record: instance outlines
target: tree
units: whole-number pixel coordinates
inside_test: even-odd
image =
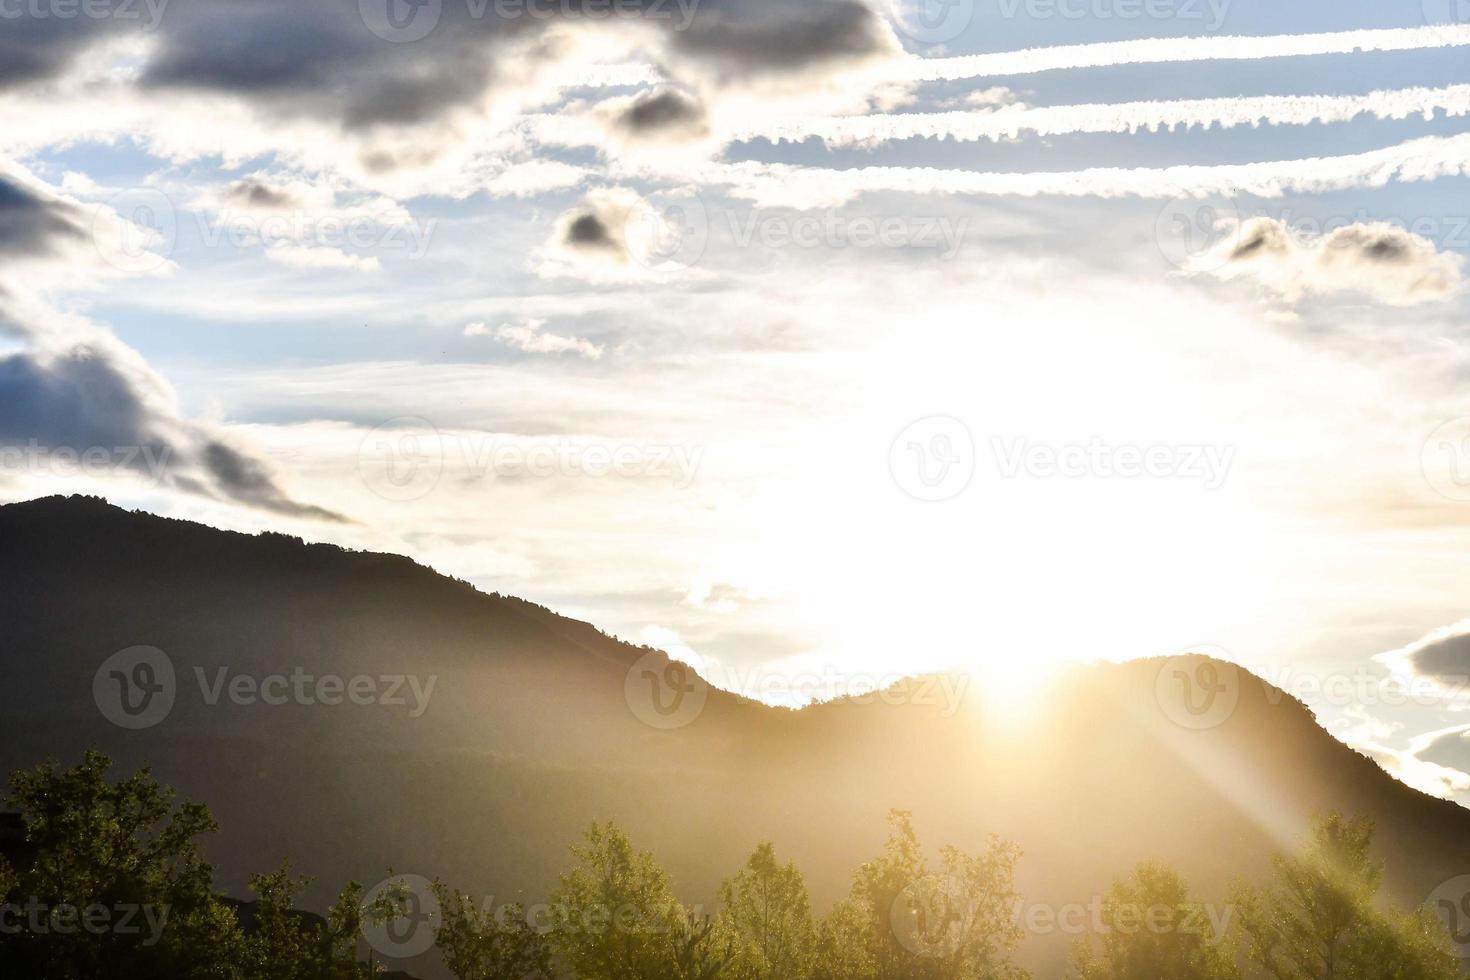
[[[582,845],[571,848],[578,865],[562,876],[552,896],[553,947],[575,975],[586,980],[641,980],[670,976],[674,971],[671,936],[688,925],[685,912],[674,897],[668,878],[649,852],[636,850],[624,833],[612,824],[593,824]]]
[[[510,904],[498,910],[476,908],[470,898],[436,880],[433,889],[440,905],[442,921],[436,932],[436,942],[443,954],[445,964],[458,980],[549,980],[552,976],[551,951],[545,939],[531,924],[522,904]]]
[[[1014,887],[1014,867],[1020,855],[1019,848],[993,837],[987,852],[971,856],[949,845],[941,850],[942,866],[940,874],[929,873],[908,812],[895,810],[888,817],[894,829],[882,857],[863,865],[855,875],[850,902],[864,924],[873,979],[878,980],[959,980],[1024,976],[1024,972],[1008,962],[1008,955],[1019,943],[1023,934],[1012,913],[1019,896]]]
[[[160,785],[146,769],[114,784],[107,780],[111,762],[99,752],[89,751],[80,765],[64,771],[54,762],[13,774],[8,805],[22,816],[29,859],[0,875],[4,888],[23,921],[18,931],[0,933],[0,956],[8,974],[21,977],[65,977],[71,980],[182,977],[225,980],[234,977],[243,939],[232,911],[213,894],[212,869],[199,852],[197,838],[218,829],[205,806],[176,802],[172,791]]]
[[[1140,864],[1127,880],[1115,882],[1101,907],[1100,924],[1103,930],[1096,953],[1087,943],[1080,944],[1074,954],[1074,971],[1078,980],[1154,980],[1165,977],[1175,980],[1233,980],[1239,976],[1234,949],[1225,942],[1226,936],[1218,934],[1205,906],[1190,901],[1188,887],[1176,871],[1161,863],[1147,862]]]
[[[1297,856],[1276,855],[1274,880],[1264,888],[1237,887],[1235,898],[1250,960],[1277,980],[1449,980],[1461,975],[1446,932],[1427,910],[1408,913],[1380,913],[1373,906],[1382,878],[1382,867],[1370,857],[1373,823],[1363,818],[1347,820],[1335,813],[1315,821],[1309,840]]]
[[[804,879],[794,863],[778,864],[773,845],[769,842],[760,844],[739,873],[722,884],[720,922],[723,930],[732,936],[738,950],[733,974],[741,980],[804,980],[810,975],[814,953],[815,929]]]
[[[293,877],[287,862],[275,872],[251,877],[250,886],[259,899],[250,909],[253,923],[244,943],[245,952],[241,960],[243,980],[353,980],[371,975],[357,957],[357,943],[365,921],[376,922],[391,920],[401,914],[397,896],[391,889],[369,907],[362,907],[362,889],[356,882],[347,885],[325,919],[296,910],[294,899],[309,883],[309,879]]]

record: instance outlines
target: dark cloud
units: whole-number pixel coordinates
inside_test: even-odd
[[[546,13],[557,8],[559,20],[585,24],[589,31],[629,22],[628,13],[647,8],[639,24],[662,38],[667,53],[710,64],[718,76],[736,79],[772,72],[788,72],[890,50],[893,42],[881,18],[859,0],[713,0],[683,5],[660,0],[626,0],[617,4],[621,17],[609,18],[607,4],[540,4],[541,15],[504,16],[495,3],[471,4],[455,0],[401,9],[432,19],[433,31],[408,43],[395,43],[356,0],[183,0],[169,5],[158,24],[22,16],[0,22],[0,88],[57,75],[98,39],[145,27],[156,43],[137,83],[147,88],[216,91],[239,95],[282,115],[307,116],[333,121],[351,130],[434,121],[453,109],[475,105],[492,89],[509,57],[517,58],[514,75],[522,78],[538,59],[552,60],[561,54]],[[679,111],[671,100],[646,109],[651,126],[673,121],[659,111]],[[512,50],[505,45],[516,39],[532,42]]]
[[[796,4],[772,0],[766,3],[703,4],[689,29],[671,34],[671,47],[687,55],[712,61],[728,74],[738,77],[770,72],[798,71],[836,61],[859,60],[892,50],[892,37],[885,24],[870,7],[856,0],[810,0]]]
[[[29,256],[54,254],[57,245],[63,241],[80,239],[83,235],[80,212],[73,206],[57,201],[44,200],[17,184],[0,177],[0,255],[24,255]]]
[[[1422,642],[1411,650],[1407,658],[1416,674],[1445,682],[1463,682],[1465,678],[1470,677],[1470,626],[1462,632],[1452,631],[1438,634]]]
[[[694,139],[708,132],[704,106],[696,99],[671,87],[639,95],[618,115],[617,124],[624,131],[639,137],[675,136]]]
[[[238,182],[230,187],[226,193],[226,197],[233,202],[254,208],[273,210],[287,209],[295,206],[299,203],[289,192],[277,189],[252,179],[247,179]]]
[[[623,244],[614,238],[606,222],[598,214],[589,211],[578,214],[567,223],[564,243],[571,248],[599,250],[619,251],[623,249]]]
[[[198,428],[148,403],[133,379],[100,350],[80,345],[60,357],[46,358],[28,351],[0,358],[0,447],[41,452],[37,465],[60,459],[60,450],[72,461],[91,451],[104,457],[108,464],[186,492],[203,494],[290,516],[339,521],[341,515],[291,500],[276,484],[262,464],[219,442]]]
[[[66,69],[85,51],[98,41],[139,25],[107,18],[36,16],[27,7],[8,11],[6,16],[0,18],[0,89],[52,78]]]

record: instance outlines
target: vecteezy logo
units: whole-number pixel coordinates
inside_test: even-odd
[[[911,883],[901,891],[890,907],[890,925],[900,944],[912,953],[927,957],[949,957],[958,951],[972,927],[975,912],[974,907],[960,881],[952,877],[930,875]]]
[[[709,223],[707,210],[700,197],[689,195],[654,201],[641,200],[626,217],[624,225],[624,239],[629,255],[641,265],[655,272],[678,272],[696,265],[702,257],[709,241]]]
[[[442,475],[444,464],[443,440],[436,428],[427,419],[406,416],[393,419],[373,429],[359,446],[359,472],[367,488],[382,498],[397,502],[407,502],[425,496],[436,487]]]
[[[1183,728],[1202,730],[1218,727],[1230,718],[1239,703],[1240,693],[1239,671],[1233,664],[1206,655],[1201,651],[1169,658],[1158,673],[1156,680],[1156,699],[1166,717]]]
[[[893,21],[898,31],[918,43],[929,45],[943,44],[960,36],[973,22],[975,11],[975,0],[896,0]]]
[[[1470,0],[1422,0],[1422,7],[1425,23],[1448,40],[1464,40],[1470,25]]]
[[[636,661],[625,676],[625,699],[636,718],[655,729],[670,730],[684,727],[696,720],[703,711],[709,695],[709,684],[687,664],[669,658],[657,651],[650,651]]]
[[[379,883],[363,896],[364,907],[370,907],[384,899],[397,908],[399,914],[384,921],[363,921],[362,933],[369,945],[381,955],[397,959],[409,959],[427,952],[435,943],[441,908],[430,881],[419,875],[393,876]]]
[[[443,14],[443,0],[359,0],[360,17],[371,32],[384,40],[395,43],[410,43],[426,38],[437,26]]]
[[[1456,952],[1461,960],[1470,960],[1470,875],[1461,875],[1444,882],[1430,894],[1427,905],[1440,918],[1449,933]]]
[[[1156,241],[1163,256],[1178,269],[1190,271],[1210,271],[1220,268],[1229,260],[1231,249],[1225,244],[1238,236],[1242,224],[1238,205],[1230,198],[1200,198],[1180,197],[1168,202],[1157,216],[1155,230]]]
[[[1449,420],[1436,428],[1421,449],[1421,467],[1425,478],[1431,488],[1448,499],[1458,501],[1470,501],[1470,416]]]
[[[157,270],[167,263],[178,241],[177,212],[168,196],[156,188],[141,187],[128,189],[115,194],[95,214],[92,226],[93,243],[98,252],[107,263],[127,273],[142,274]]]
[[[93,697],[97,707],[110,722],[124,729],[139,730],[152,727],[163,721],[172,710],[177,692],[176,677],[172,661],[161,649],[147,646],[136,646],[115,653],[104,662],[93,677]]]
[[[955,498],[969,485],[974,473],[976,453],[973,437],[967,426],[960,420],[949,416],[930,416],[918,420],[905,427],[892,442],[889,452],[890,473],[898,486],[912,497],[929,502],[939,502]]]

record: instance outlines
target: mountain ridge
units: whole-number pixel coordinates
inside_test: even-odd
[[[959,706],[912,697],[839,699],[792,712],[710,688],[701,710],[681,726],[657,728],[633,701],[628,676],[647,656],[656,673],[669,659],[523,600],[482,592],[402,557],[357,552],[271,533],[247,535],[119,509],[94,498],[42,498],[0,509],[0,733],[0,763],[7,771],[54,755],[69,763],[96,744],[127,770],[144,765],[217,812],[224,831],[209,847],[227,893],[244,894],[244,877],[287,858],[318,881],[306,899],[319,909],[346,878],[375,882],[389,869],[449,880],[476,893],[535,900],[567,863],[566,849],[591,819],[615,818],[668,865],[686,901],[713,904],[719,880],[734,871],[757,841],[769,839],[806,871],[818,908],[843,894],[850,871],[881,848],[887,809],[912,809],[924,839],[976,848],[994,831],[1025,849],[1017,880],[1032,902],[1085,901],[1144,857],[1176,864],[1207,895],[1221,896],[1233,875],[1265,872],[1271,851],[1291,846],[1315,813],[1331,808],[1375,818],[1393,897],[1417,904],[1440,882],[1470,868],[1470,811],[1410,789],[1321,729],[1303,702],[1242,671],[1236,705],[1218,724],[1195,731],[1172,720],[1158,681],[1169,659],[1070,667],[1019,724],[990,710],[984,689],[966,688]],[[194,678],[283,676],[298,668],[316,675],[438,677],[425,711],[413,718],[411,706],[235,703],[224,692],[211,705]],[[94,698],[94,680],[107,657],[142,644],[166,652],[178,675],[178,697],[169,715],[153,726],[129,731],[106,720]],[[1067,937],[1031,936],[1022,959],[1050,976],[1066,954]]]

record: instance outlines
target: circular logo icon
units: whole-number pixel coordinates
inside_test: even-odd
[[[1467,39],[1467,29],[1470,29],[1470,0],[1421,0],[1421,4],[1425,23],[1448,41],[1462,41]]]
[[[171,659],[160,649],[148,646],[136,646],[115,653],[104,662],[93,677],[93,700],[105,718],[119,727],[130,730],[140,730],[150,728],[162,722],[170,714],[177,694],[176,674]]]
[[[1421,449],[1421,469],[1429,486],[1447,499],[1463,502],[1470,501],[1470,416],[1449,420],[1436,428]]]
[[[961,947],[973,926],[976,906],[959,880],[953,877],[930,875],[911,883],[896,898],[890,908],[890,924],[899,943],[913,954],[926,957],[946,957],[954,955]]]
[[[1450,935],[1456,952],[1461,960],[1470,960],[1470,875],[1461,875],[1443,882],[1429,896],[1427,905],[1442,921]]]
[[[437,429],[427,419],[406,416],[393,419],[373,429],[364,439],[359,448],[358,468],[365,485],[375,494],[390,501],[403,502],[419,499],[434,490],[442,475],[444,464],[443,440]]]
[[[891,18],[897,31],[909,39],[923,45],[939,45],[956,39],[966,31],[975,18],[975,0],[895,0]]]
[[[177,244],[178,236],[177,212],[168,196],[156,188],[141,187],[124,190],[114,195],[96,212],[92,226],[93,243],[99,255],[109,264],[127,273],[140,274],[157,270],[167,263]]]
[[[678,272],[695,266],[702,258],[709,239],[709,221],[706,207],[697,195],[683,195],[640,201],[627,216],[624,226],[624,239],[629,253],[635,262],[655,272]]]
[[[423,39],[433,32],[438,25],[443,13],[443,0],[359,0],[359,10],[361,19],[371,32],[380,38],[393,43],[412,43]]]
[[[889,450],[889,468],[894,481],[904,492],[921,501],[938,502],[953,499],[965,490],[973,477],[976,463],[976,450],[972,434],[964,422],[954,417],[936,415],[920,419],[906,426],[893,441]]]
[[[384,956],[397,959],[409,959],[421,955],[434,946],[441,909],[430,880],[418,875],[388,877],[363,895],[364,908],[385,899],[397,909],[399,914],[385,921],[364,921],[361,932],[373,949]]]
[[[1234,665],[1201,652],[1193,652],[1168,658],[1156,677],[1156,699],[1165,716],[1181,727],[1193,730],[1207,730],[1223,724],[1233,715],[1240,698],[1240,672]]]
[[[1214,271],[1229,261],[1232,250],[1228,243],[1238,238],[1242,222],[1238,206],[1233,199],[1221,197],[1180,197],[1169,201],[1161,210],[1156,218],[1155,233],[1156,241],[1162,255],[1178,269],[1190,271]]]
[[[651,651],[638,658],[625,677],[625,700],[635,716],[650,727],[662,730],[678,729],[693,723],[703,711],[709,695],[709,685],[692,667],[680,661],[674,660],[657,651]]]

